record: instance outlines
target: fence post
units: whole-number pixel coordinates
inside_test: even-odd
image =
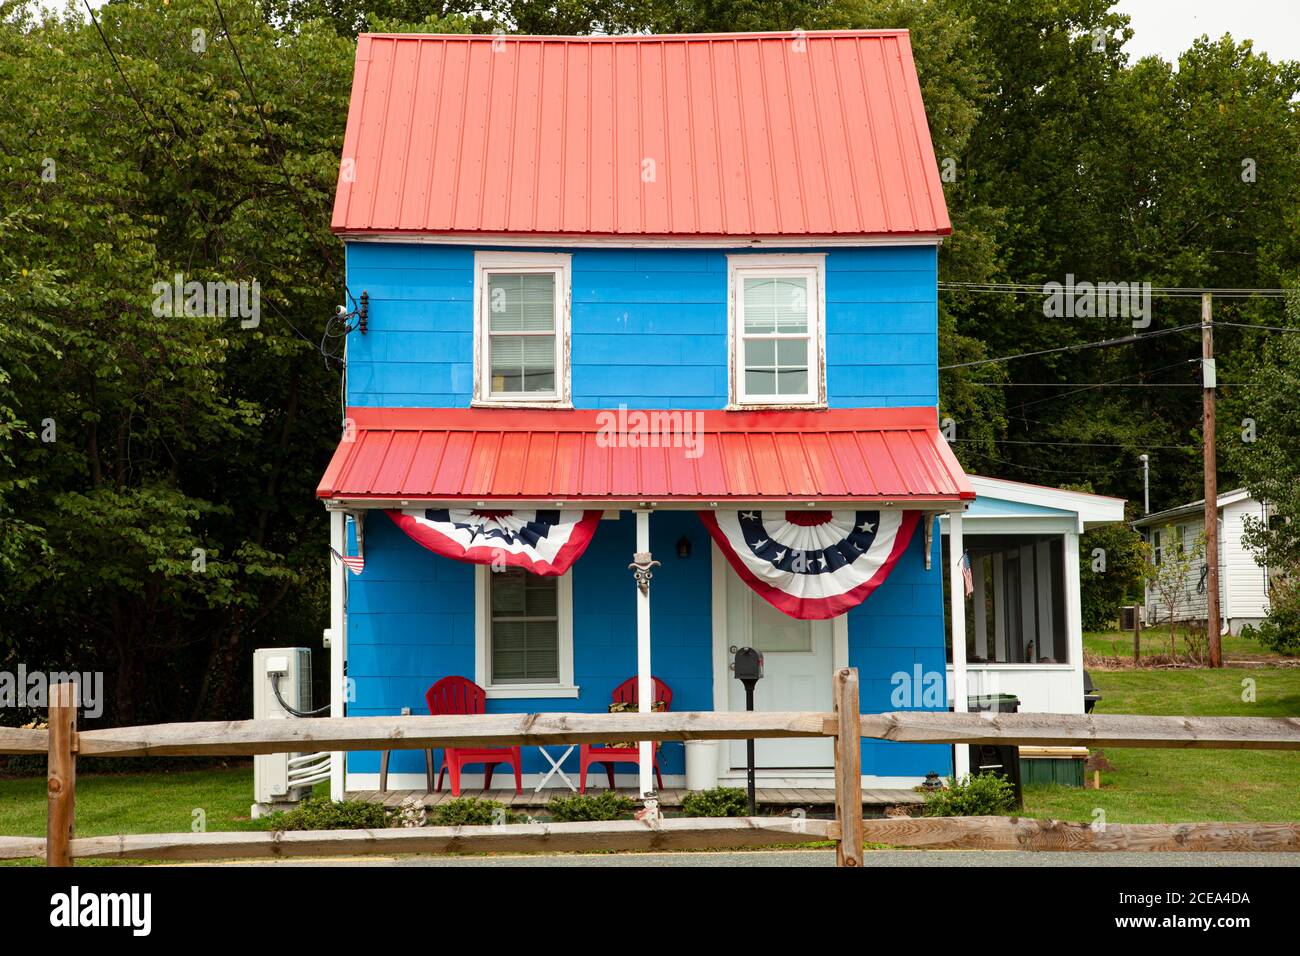
[[[861,780],[861,732],[859,702],[859,681],[857,668],[843,668],[835,672],[833,686],[834,708],[838,726],[835,741],[835,774],[837,815],[840,825],[840,836],[837,845],[837,866],[858,867],[863,866],[863,830]]]
[[[75,683],[60,683],[50,687],[48,727],[49,746],[47,780],[48,799],[47,816],[46,866],[72,866],[71,843],[75,830],[75,796],[77,733],[76,728],[78,695]]]

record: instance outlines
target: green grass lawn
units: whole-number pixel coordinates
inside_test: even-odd
[[[1084,651],[1090,654],[1107,657],[1131,658],[1133,651],[1133,635],[1131,631],[1107,631],[1103,632],[1085,632],[1083,636]],[[1280,656],[1250,638],[1224,634],[1221,643],[1225,659],[1235,660],[1276,659]],[[1141,634],[1141,648],[1143,656],[1169,653],[1169,633],[1167,624],[1144,628]],[[1185,654],[1188,648],[1182,637],[1183,630],[1179,628],[1175,646],[1179,654]]]
[[[1025,814],[1090,823],[1099,808],[1108,822],[1161,822],[1230,821],[1285,822],[1300,820],[1300,754],[1262,751],[1109,748],[1105,755],[1116,770],[1103,773],[1101,791],[1054,786],[1036,786],[1025,789]],[[1300,668],[1230,669],[1221,670],[1111,671],[1092,673],[1102,698],[1095,712],[1215,716],[1300,716]],[[1242,701],[1245,679],[1255,681],[1255,703]]]
[[[76,794],[76,836],[99,836],[138,833],[188,832],[193,828],[196,809],[202,810],[207,831],[266,830],[266,821],[249,819],[253,790],[252,765],[235,768],[172,772],[78,775]],[[46,780],[42,777],[0,779],[0,834],[11,836],[45,836],[46,826]],[[79,865],[116,865],[111,861],[87,861]],[[9,861],[11,865],[39,865],[39,861]]]
[[[80,775],[76,785],[77,836],[114,835],[124,833],[179,832],[192,830],[196,809],[203,811],[207,831],[263,830],[263,823],[249,818],[253,789],[253,774],[251,765],[239,768],[144,774]],[[34,836],[45,835],[46,783],[44,777],[35,778],[0,779],[0,834]]]

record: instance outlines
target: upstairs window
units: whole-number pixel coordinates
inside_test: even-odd
[[[733,405],[822,405],[826,404],[823,340],[825,324],[824,255],[748,255],[730,257],[730,302],[732,347],[731,401]]]
[[[569,256],[552,254],[480,253],[476,257],[476,402],[496,404],[568,404],[569,398],[568,330],[569,326]]]

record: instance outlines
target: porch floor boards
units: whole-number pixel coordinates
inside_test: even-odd
[[[756,801],[760,807],[833,807],[836,793],[831,789],[785,788],[773,789],[757,788]],[[545,788],[539,793],[526,787],[521,795],[512,790],[495,789],[490,791],[468,788],[462,790],[462,795],[484,797],[497,801],[511,809],[543,809],[553,795],[569,795],[567,788]],[[432,807],[453,798],[448,787],[439,793],[423,790],[349,791],[346,798],[394,807],[411,797],[419,798],[423,806]],[[905,789],[862,790],[863,808],[876,810],[894,805],[918,805],[924,803],[924,795]],[[659,792],[661,806],[672,809],[679,808],[683,797],[691,791],[679,788],[670,788]],[[636,790],[621,787],[619,792],[636,800]],[[604,788],[591,787],[589,793],[600,793]]]

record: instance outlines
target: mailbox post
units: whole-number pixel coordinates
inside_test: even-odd
[[[754,711],[754,689],[756,684],[763,676],[763,655],[751,647],[735,648],[730,648],[735,655],[732,667],[735,676],[744,685],[746,694],[746,710],[750,712]],[[750,816],[756,816],[755,763],[755,740],[751,737],[746,740],[747,754],[747,779],[748,811]]]

